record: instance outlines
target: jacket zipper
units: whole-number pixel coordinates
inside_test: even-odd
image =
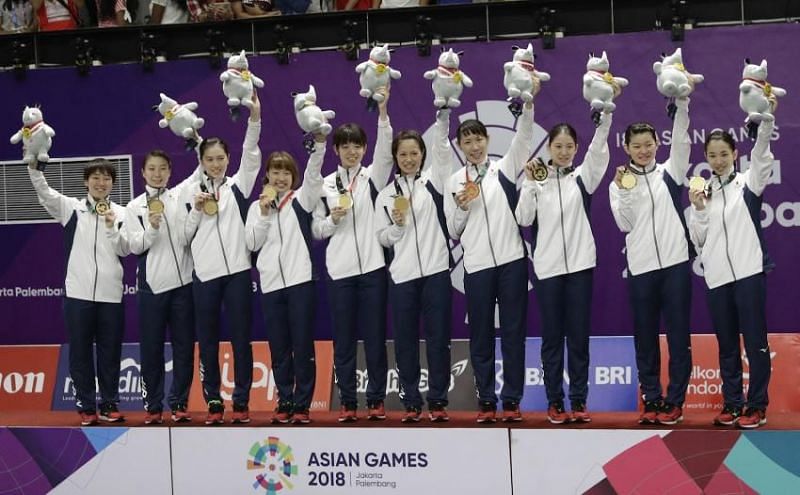
[[[645,172],[644,177],[647,185],[650,198],[651,202],[651,210],[652,230],[654,242],[659,268],[663,268],[661,259],[660,254],[656,232],[655,219],[655,205],[653,193],[649,181],[647,174]]]
[[[167,218],[166,211],[163,216],[167,231],[169,241],[173,258],[175,262],[176,269],[181,286],[185,285],[184,284],[181,274],[180,266],[171,236],[171,230]]]
[[[95,225],[94,248],[94,257],[95,269],[93,289],[93,295],[92,300],[96,302],[96,294],[98,275],[99,268],[97,258],[97,242],[99,223],[99,215],[95,214]]]
[[[410,208],[412,216],[412,221],[414,225],[415,241],[417,258],[419,267],[420,277],[424,276],[423,269],[421,261],[421,253],[419,243],[418,231],[416,217],[414,210],[413,196],[415,181],[409,189],[409,198]],[[408,186],[407,178],[404,178],[407,186]]]
[[[562,193],[560,185],[560,175],[557,169],[556,174],[559,198],[560,218],[562,239],[563,251],[565,267],[566,272],[569,273],[569,268],[567,254],[566,236],[565,232],[564,221],[564,212],[562,198]]]
[[[491,232],[490,225],[488,217],[488,209],[486,203],[483,187],[482,180],[479,185],[481,192],[480,194],[484,211],[484,215],[487,229],[487,235],[490,251],[493,261],[494,266],[497,267],[497,262],[492,242]]]
[[[719,188],[722,192],[723,199],[722,222],[725,237],[725,241],[726,257],[734,280],[737,280],[732,261],[730,256],[729,243],[728,233],[727,226],[725,218],[725,211],[727,204],[726,196],[725,192],[724,187]]]
[[[281,257],[283,245],[283,238],[280,217],[280,210],[278,210],[277,215],[277,222],[279,234],[279,240],[278,265],[281,278],[284,288],[286,287],[286,282],[281,262]]]
[[[359,274],[363,274],[362,260],[361,257],[357,234],[357,226],[356,209],[355,196],[352,192],[352,187],[351,189],[352,202],[353,218],[353,226],[354,240],[359,268]],[[349,169],[347,173],[348,177],[349,182]],[[357,180],[357,176],[352,180]]]

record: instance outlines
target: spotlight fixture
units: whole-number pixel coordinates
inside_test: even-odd
[[[206,35],[208,42],[208,54],[210,67],[215,70],[220,68],[222,64],[223,53],[227,50],[223,32],[218,29],[211,28],[207,30]]]
[[[676,42],[682,42],[685,38],[685,26],[687,21],[686,10],[688,4],[687,0],[670,0],[671,22],[671,41]]]
[[[416,17],[415,30],[415,43],[419,57],[429,57],[431,54],[431,49],[433,37],[431,30],[431,20],[430,16],[420,15]]]
[[[343,28],[345,32],[344,44],[339,47],[339,50],[343,52],[347,60],[357,60],[359,53],[359,42],[356,31],[358,26],[358,22],[348,19],[343,22]]]
[[[288,65],[290,61],[291,46],[287,38],[287,34],[290,30],[289,26],[282,24],[276,24],[274,28],[275,42],[275,55],[280,65]]]
[[[542,45],[544,49],[555,49],[556,29],[554,20],[555,10],[548,7],[542,7],[538,13],[539,35],[542,41]]]
[[[94,58],[92,42],[87,38],[83,37],[79,37],[75,39],[75,49],[76,53],[74,63],[79,74],[83,76],[88,75],[91,67],[94,63],[93,60]]]
[[[30,67],[35,67],[30,57],[30,52],[29,45],[24,40],[20,39],[18,40],[14,40],[11,46],[11,58],[13,71],[17,79],[24,79],[26,75],[26,70]]]

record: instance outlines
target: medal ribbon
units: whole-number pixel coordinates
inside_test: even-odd
[[[465,173],[466,183],[474,182],[477,186],[481,183],[486,174],[488,170],[488,165],[484,164],[480,169],[476,164],[472,166],[475,167],[477,174],[477,179],[473,181],[469,176],[468,167],[465,168]]]
[[[336,186],[339,194],[343,194],[348,191],[352,195],[357,185],[356,180],[358,176],[358,172],[355,173],[349,184],[347,189],[344,188],[340,175],[337,171],[336,180]]]
[[[279,211],[293,198],[295,191],[292,190],[287,194],[285,196],[277,206],[277,208]]]

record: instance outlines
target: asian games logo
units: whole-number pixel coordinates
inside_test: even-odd
[[[486,127],[490,138],[488,153],[490,159],[499,160],[508,150],[518,127],[518,119],[513,116],[508,108],[508,102],[504,100],[483,100],[476,102],[476,111],[464,113],[457,116],[459,123],[469,119],[479,119]],[[451,282],[453,287],[463,294],[464,287],[463,251],[460,244],[450,241],[451,254],[456,263],[451,272]],[[546,161],[550,159],[547,145],[547,131],[534,122],[532,156],[539,157]],[[454,151],[453,171],[460,169],[465,163],[465,158],[459,149],[455,137],[450,142]],[[435,129],[432,125],[425,131],[423,138],[429,151],[433,148]],[[451,123],[450,135],[454,135],[457,124]],[[521,187],[522,174],[517,179],[517,188]],[[529,256],[532,260],[532,253],[529,245],[526,241]],[[528,290],[532,288],[529,282]]]
[[[287,444],[280,441],[278,437],[270,436],[264,443],[255,442],[249,450],[246,469],[258,471],[253,482],[253,489],[259,491],[263,488],[266,495],[274,495],[285,489],[290,490],[294,488],[290,478],[298,476],[298,467],[293,455],[291,447]]]

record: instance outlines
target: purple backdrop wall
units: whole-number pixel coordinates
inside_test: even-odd
[[[148,75],[137,65],[94,67],[89,77],[80,77],[74,69],[33,70],[22,83],[7,72],[0,75],[0,92],[3,96],[0,126],[9,135],[19,128],[22,105],[41,102],[48,122],[58,133],[51,155],[58,157],[133,154],[136,195],[143,189],[138,169],[142,155],[152,148],[164,148],[174,157],[174,177],[184,177],[195,165],[193,154],[182,151],[182,142],[157,126],[158,115],[150,109],[162,91],[183,102],[196,100],[206,121],[203,136],[219,135],[234,144],[242,140],[244,124],[230,122],[217,75],[203,59],[160,64]],[[800,174],[792,169],[790,157],[800,155],[800,105],[795,97],[800,89],[792,78],[797,72],[792,50],[800,41],[800,24],[752,27],[703,29],[687,32],[682,48],[688,68],[707,76],[692,98],[691,110],[693,138],[692,171],[703,168],[702,133],[718,127],[740,131],[744,113],[739,109],[737,88],[744,58],[770,60],[770,80],[788,90],[778,112],[778,127],[772,147],[780,166],[766,194],[765,235],[777,268],[768,278],[770,332],[798,331],[799,310],[792,289],[800,271],[795,252],[798,245],[797,193]],[[543,128],[537,135],[537,147],[544,131],[560,121],[570,121],[578,130],[585,148],[593,128],[579,86],[589,51],[607,50],[613,73],[627,77],[632,83],[619,100],[611,135],[612,167],[625,160],[618,136],[632,120],[650,120],[662,133],[662,143],[668,144],[671,124],[664,112],[664,101],[656,91],[652,64],[660,53],[675,50],[666,32],[559,38],[556,50],[538,50],[537,66],[553,75],[537,99],[536,123]],[[1,226],[3,238],[0,254],[0,344],[56,343],[65,341],[60,298],[10,296],[7,289],[57,287],[63,285],[62,230],[57,224]],[[267,82],[261,96],[265,110],[261,144],[264,154],[283,148],[304,160],[299,131],[293,117],[289,94],[315,84],[323,107],[337,110],[336,124],[355,120],[365,126],[373,143],[375,115],[367,112],[360,96],[353,62],[346,61],[340,52],[294,54],[289,66],[279,66],[272,57],[251,57],[251,69]],[[614,225],[607,199],[608,176],[595,195],[592,221],[598,247],[593,332],[597,335],[629,335],[632,327],[624,279],[623,238]],[[465,52],[461,68],[473,78],[476,87],[465,90],[462,107],[453,113],[461,118],[474,112],[491,126],[496,147],[508,138],[509,113],[503,108],[502,64],[510,58],[512,46],[522,40],[452,45]],[[420,58],[413,47],[402,47],[393,54],[392,65],[405,74],[393,87],[390,109],[394,129],[415,128],[425,132],[433,122],[432,94],[421,73],[435,66],[436,58]],[[711,333],[701,277],[695,277],[692,322],[695,333]],[[459,270],[454,271],[454,337],[468,336]],[[126,295],[126,341],[137,340],[134,295]],[[330,338],[323,290],[317,337]],[[0,160],[19,159],[20,149],[1,139]],[[535,296],[532,291],[528,335],[539,335]],[[134,263],[128,259],[125,281],[134,285]],[[753,143],[742,140],[739,154],[748,154]],[[324,173],[336,167],[330,151]],[[263,340],[264,332],[257,324],[253,337]],[[668,150],[662,145],[658,158],[663,160]]]

